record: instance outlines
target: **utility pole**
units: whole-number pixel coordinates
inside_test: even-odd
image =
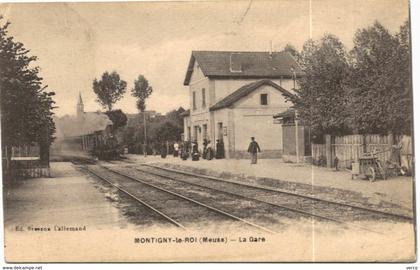
[[[147,138],[146,121],[146,114],[144,110],[143,112],[143,116],[144,132],[144,138],[143,151],[144,157],[147,157]]]
[[[296,163],[298,163],[300,162],[299,155],[299,126],[298,113],[296,109],[295,111],[295,137],[296,155]]]

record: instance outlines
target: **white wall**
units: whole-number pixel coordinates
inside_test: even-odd
[[[261,148],[268,150],[283,150],[282,139],[282,129],[280,124],[274,124],[273,120],[273,115],[287,110],[291,105],[291,103],[286,101],[281,92],[271,86],[263,85],[252,93],[237,102],[233,108],[235,112],[234,118],[235,128],[235,150],[246,151],[250,141],[250,137],[255,137]],[[260,105],[260,94],[268,94],[268,105]]]
[[[267,85],[263,85],[251,93],[234,104],[234,108],[249,108],[249,107],[261,109],[272,109],[287,108],[291,106],[291,102],[286,102],[285,98],[279,90],[271,86]],[[260,94],[268,94],[268,105],[260,105]]]
[[[261,80],[261,79],[228,79],[224,80],[215,80],[215,86],[214,84],[215,94],[215,102],[216,102],[222,99],[228,95],[239,89],[241,87],[247,84]],[[294,84],[292,79],[273,79],[272,81],[277,84],[281,86],[283,88],[289,91],[294,87]]]
[[[255,79],[237,79],[233,80],[231,79],[227,79],[225,80],[215,80],[215,103],[226,97],[228,95],[239,89],[241,87],[245,85],[259,80]]]
[[[210,97],[211,97],[210,93],[211,89],[210,89],[213,84],[207,77],[206,78],[199,67],[195,61],[194,69],[189,86],[190,103],[191,115],[198,114],[209,111],[210,103]],[[202,89],[205,89],[205,96],[206,104],[203,108]],[[196,102],[196,110],[193,109],[193,92],[195,92]]]
[[[202,131],[197,133],[197,140],[199,145],[199,149],[201,149],[204,136],[204,130],[203,126],[207,124],[207,135],[211,138],[213,133],[211,119],[209,109],[211,102],[210,103],[211,96],[210,92],[212,87],[214,83],[204,76],[204,75],[196,61],[195,63],[193,72],[191,76],[191,80],[189,85],[190,105],[190,113],[189,122],[191,129],[191,133],[192,139],[194,136],[194,126],[199,126]],[[202,91],[203,87],[205,90],[205,97],[206,103],[203,107]],[[194,109],[193,104],[193,92],[195,92],[196,102],[196,109]],[[184,127],[184,131],[188,129]]]
[[[235,111],[235,151],[246,151],[250,142],[250,138],[254,137],[259,144],[262,150],[283,150],[282,137],[282,128],[281,124],[273,124],[273,119],[272,115],[268,114],[260,115],[250,114],[253,112],[247,111],[240,110],[242,111]]]
[[[193,72],[192,72],[190,80],[190,84],[203,78],[205,78],[204,74],[203,73],[199,67],[197,61],[195,61],[194,66]]]
[[[189,136],[188,131],[188,127],[191,127],[191,136],[192,134],[192,130],[190,116],[188,116],[183,118],[184,124],[184,140],[190,140],[191,138]]]
[[[273,82],[275,82],[281,86],[283,88],[289,91],[291,91],[293,89],[295,85],[294,86],[294,81],[291,79],[283,79],[281,80],[277,80]],[[297,88],[297,83],[296,86]]]
[[[228,123],[228,109],[222,109],[213,112],[213,120],[214,118],[213,128],[214,132],[213,136],[213,140],[214,142],[217,138],[218,140],[218,124],[219,122],[223,124],[223,127],[227,127]],[[227,141],[227,136],[223,136],[223,140],[226,146],[228,139]]]

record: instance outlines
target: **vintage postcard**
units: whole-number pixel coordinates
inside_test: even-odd
[[[0,70],[2,174],[5,258],[6,263],[87,262],[416,262],[412,82],[410,8],[408,0],[300,0],[240,1],[9,3],[0,4]]]

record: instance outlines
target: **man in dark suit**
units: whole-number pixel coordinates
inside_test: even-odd
[[[248,152],[250,153],[251,157],[251,164],[256,164],[257,162],[257,153],[262,151],[260,149],[260,148],[257,142],[256,142],[254,137],[251,137],[251,141],[248,148]]]

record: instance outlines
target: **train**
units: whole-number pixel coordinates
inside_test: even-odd
[[[57,138],[52,146],[51,151],[54,156],[84,156],[82,157],[90,156],[96,158],[100,160],[118,160],[123,156],[124,152],[125,146],[119,143],[116,137],[110,132],[97,131],[92,133],[84,135],[68,137]]]

